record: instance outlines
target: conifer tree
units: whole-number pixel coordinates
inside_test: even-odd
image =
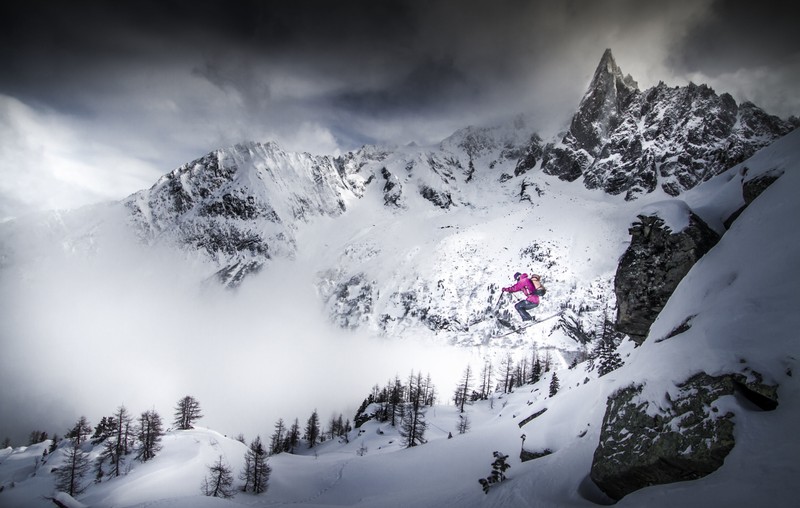
[[[175,419],[173,423],[178,430],[188,430],[193,428],[193,424],[199,419],[203,417],[199,403],[194,397],[188,395],[179,400],[174,413]]]
[[[81,416],[74,426],[66,433],[65,438],[70,439],[78,445],[80,445],[87,440],[93,429],[88,420],[85,416]]]
[[[401,408],[404,401],[404,388],[400,379],[397,375],[391,384],[388,391],[388,408],[392,427],[396,426],[398,420],[402,412]]]
[[[163,427],[160,415],[154,410],[149,410],[142,413],[139,420],[138,434],[138,438],[140,442],[140,449],[137,458],[144,462],[151,460],[161,448],[160,444],[163,433]]]
[[[101,443],[107,439],[116,432],[116,422],[113,417],[107,417],[103,416],[99,422],[92,437],[92,444],[96,445]]]
[[[28,445],[34,445],[44,441],[48,439],[48,433],[43,431],[35,430],[30,433],[29,438]]]
[[[414,377],[412,372],[410,383],[409,399],[406,403],[407,407],[399,430],[406,447],[412,447],[425,443],[424,434],[427,428],[427,424],[425,420],[425,415],[423,395],[424,388],[421,373]]]
[[[593,358],[596,359],[599,376],[603,376],[621,367],[624,363],[616,350],[618,344],[617,341],[619,335],[614,328],[613,323],[607,318],[606,311],[601,329],[600,337],[592,353]]]
[[[549,396],[551,397],[555,395],[558,391],[560,387],[559,382],[559,380],[556,373],[554,371],[553,373],[549,387]]]
[[[459,434],[463,434],[467,432],[471,427],[471,422],[469,418],[468,414],[459,414],[459,420],[457,423],[457,429]]]
[[[315,408],[308,420],[305,429],[305,436],[304,436],[308,443],[308,448],[313,448],[316,444],[321,432],[318,414]]]
[[[472,372],[471,365],[467,365],[460,382],[457,386],[454,398],[455,405],[459,408],[460,413],[464,413],[464,406],[467,401],[469,392],[472,390]]]
[[[530,374],[529,381],[532,385],[533,384],[539,381],[541,373],[541,363],[539,365],[537,374],[536,366],[539,361],[538,344],[535,340],[532,345],[530,361],[529,362],[530,369],[529,376]]]
[[[371,402],[368,400],[371,398],[371,394],[367,399],[364,399],[362,403],[359,407],[354,417],[354,422],[355,428],[360,428],[364,423],[370,419],[369,415],[365,414],[366,410]]]
[[[105,442],[104,451],[102,455],[109,458],[111,462],[111,473],[115,476],[120,476],[122,472],[122,467],[124,463],[124,456],[129,453],[129,444],[132,418],[124,405],[118,408],[116,413],[113,415],[113,419],[116,423],[113,434]]]
[[[550,372],[550,371],[552,367],[552,354],[549,348],[546,352],[545,354],[544,371],[545,372]]]
[[[58,447],[60,440],[59,436],[55,433],[52,438],[52,441],[50,446],[49,447],[49,453],[51,453],[55,451]]]
[[[514,378],[517,386],[522,386],[525,384],[528,374],[528,362],[527,358],[523,358],[515,365],[515,373]]]
[[[423,387],[423,404],[431,407],[435,404],[437,396],[435,387],[432,381],[430,373],[428,373],[425,380]]]
[[[286,443],[284,449],[286,451],[293,454],[300,441],[300,431],[299,420],[296,418],[289,430],[286,437]]]
[[[480,398],[483,400],[487,400],[492,389],[493,369],[492,363],[489,359],[485,359],[483,369],[481,375],[481,385]]]
[[[258,494],[265,492],[267,490],[269,477],[271,473],[271,468],[267,462],[267,452],[261,442],[260,436],[257,436],[250,446],[245,455],[245,467],[240,475],[240,479],[244,480],[243,491]]]
[[[73,440],[65,450],[63,463],[54,473],[56,477],[56,488],[60,491],[65,492],[71,496],[76,496],[82,493],[86,487],[82,485],[82,480],[90,468],[89,455],[82,450],[81,444]]]
[[[91,441],[92,445],[96,445],[103,444],[103,451],[97,456],[95,464],[95,479],[98,483],[103,478],[104,474],[103,466],[106,461],[112,458],[115,447],[112,441],[117,432],[117,422],[112,415],[108,417],[102,417],[96,428]]]
[[[496,451],[492,455],[496,458],[492,464],[492,471],[490,476],[478,480],[487,495],[489,490],[493,484],[506,480],[505,471],[511,467],[506,461],[509,456]]]
[[[348,417],[348,419],[346,419],[344,424],[342,437],[344,437],[345,443],[349,443],[349,434],[353,429],[350,421]]]
[[[283,419],[279,418],[274,427],[274,431],[271,437],[270,444],[270,455],[274,455],[280,453],[284,450],[285,433],[287,432]]]
[[[543,369],[540,359],[537,357],[533,366],[531,370],[531,378],[534,384],[535,383],[542,379]]]
[[[503,393],[508,393],[512,391],[513,387],[513,377],[514,373],[513,362],[513,358],[510,352],[508,352],[501,363],[499,370],[499,381],[503,388]]]
[[[219,456],[219,460],[209,467],[209,472],[203,482],[201,489],[204,495],[212,497],[218,497],[227,499],[235,496],[232,487],[234,478],[230,467],[223,461],[223,457]]]

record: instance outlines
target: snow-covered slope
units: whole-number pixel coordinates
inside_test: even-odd
[[[733,373],[777,388],[777,407],[766,412],[742,396],[723,396],[710,405],[710,413],[732,420],[735,444],[720,468],[704,478],[641,489],[622,498],[619,506],[795,506],[800,442],[796,438],[796,422],[800,414],[800,391],[796,379],[800,348],[797,341],[800,273],[794,265],[800,254],[800,238],[796,217],[800,216],[800,134],[794,133],[685,195],[686,201],[712,224],[742,205],[741,180],[754,180],[766,174],[782,175],[741,213],[717,245],[699,261],[680,284],[640,348],[627,341],[618,349],[626,365],[600,378],[583,365],[555,370],[562,386],[556,395],[549,396],[550,373],[541,381],[466,407],[472,428],[464,435],[454,432],[459,416],[455,407],[441,404],[428,410],[428,444],[404,450],[395,429],[372,420],[350,434],[349,444],[332,440],[297,455],[281,454],[268,459],[273,471],[268,492],[260,496],[241,494],[228,501],[201,497],[198,489],[209,464],[221,454],[233,465],[240,464],[244,446],[205,429],[166,434],[163,450],[148,464],[135,464],[127,474],[92,487],[78,500],[90,506],[161,506],[165,507],[263,505],[384,507],[389,506],[594,506],[611,502],[588,478],[601,437],[609,398],[632,385],[643,387],[636,402],[650,414],[667,416],[684,380],[701,372],[713,376]],[[58,450],[43,465],[39,459],[46,444],[0,452],[1,506],[51,506],[41,496],[53,495],[50,468],[57,466]],[[488,475],[495,450],[509,454],[508,479],[483,493],[477,480]],[[547,453],[538,459],[520,462],[519,451],[523,448],[530,453]],[[628,429],[634,441],[639,428]],[[675,420],[672,427],[680,433],[681,423]],[[519,424],[545,409],[538,417]]]

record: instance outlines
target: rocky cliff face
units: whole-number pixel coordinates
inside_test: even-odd
[[[708,227],[696,214],[689,212],[689,224],[684,230],[673,232],[659,216],[639,216],[639,220],[630,228],[631,242],[619,263],[615,278],[615,290],[618,306],[616,325],[618,330],[629,335],[634,341],[641,343],[646,337],[650,328],[679,283],[695,263],[719,241],[719,235]]]
[[[663,83],[642,92],[630,76],[624,76],[607,49],[565,136],[558,142],[536,147],[544,152],[542,167],[546,173],[571,182],[580,178],[588,188],[600,188],[611,194],[624,194],[627,199],[632,199],[660,188],[669,195],[676,196],[751,156],[756,151],[792,130],[796,125],[767,114],[751,103],[746,102],[738,105],[727,92],[720,95],[707,86],[691,84],[684,87],[670,87]]]
[[[619,390],[608,398],[599,440],[592,462],[591,478],[610,498],[617,499],[647,486],[701,478],[718,469],[736,444],[734,428],[737,412],[758,410],[769,411],[778,408],[778,384],[764,382],[764,376],[750,368],[744,358],[740,357],[738,367],[713,376],[703,372],[692,376],[672,388],[668,385],[665,394],[645,388],[648,382],[641,381]],[[617,329],[626,333],[640,346],[650,333],[650,328],[684,276],[701,257],[717,244],[720,237],[680,200],[673,200],[660,213],[671,218],[667,221],[657,213],[640,216],[630,229],[631,243],[620,261],[615,278],[615,291],[618,303]],[[730,196],[741,193],[742,206],[728,217],[717,217],[727,230],[745,209],[782,175],[783,169],[770,168],[751,178],[745,165],[720,177],[728,188],[721,194]],[[691,306],[687,317],[671,331],[649,339],[651,346],[672,340],[690,331],[700,311]],[[676,210],[688,216],[685,227],[674,229]],[[709,202],[697,202],[707,209],[715,209],[714,197],[708,195]],[[745,401],[749,404],[729,404],[725,399]]]
[[[248,143],[213,152],[165,175],[150,189],[136,193],[124,202],[130,211],[131,223],[146,242],[163,241],[210,258],[220,266],[217,275],[224,284],[236,286],[247,273],[256,271],[273,256],[293,257],[295,249],[294,234],[299,224],[315,216],[337,216],[345,210],[344,198],[357,192],[358,187],[345,179],[334,158],[285,152],[275,144]]]

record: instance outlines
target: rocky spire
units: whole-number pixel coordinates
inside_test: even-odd
[[[621,70],[615,61],[610,49],[606,49],[595,72],[589,88],[572,120],[570,131],[578,142],[582,146],[593,155],[597,155],[596,151],[602,146],[602,140],[619,124],[619,117],[629,102],[631,97],[639,91],[638,85],[630,75],[624,76]]]

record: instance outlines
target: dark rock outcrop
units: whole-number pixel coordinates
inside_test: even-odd
[[[770,186],[782,176],[783,171],[772,171],[758,176],[750,180],[744,181],[747,175],[748,167],[743,167],[741,171],[742,179],[742,195],[745,203],[729,217],[724,220],[724,225],[726,230],[730,228],[732,224],[750,204]]]
[[[448,192],[437,191],[428,186],[422,185],[420,188],[420,195],[438,207],[444,209],[449,209],[454,203],[451,194]]]
[[[722,413],[715,403],[720,397],[743,392],[762,394],[775,405],[763,409],[773,409],[777,404],[777,387],[762,384],[758,375],[752,376],[757,380],[749,383],[743,374],[724,375],[716,377],[701,373],[690,378],[678,387],[678,393],[671,396],[666,393],[666,405],[663,400],[655,401],[643,398],[643,386],[633,386],[620,391],[608,399],[599,442],[594,454],[590,477],[606,494],[615,499],[647,486],[701,478],[719,468],[735,444],[733,412]]]
[[[381,175],[384,181],[384,185],[382,189],[384,196],[384,205],[398,208],[402,206],[402,183],[384,167],[381,171]]]
[[[621,258],[615,277],[615,292],[618,304],[616,323],[617,330],[627,334],[637,343],[642,343],[646,337],[652,324],[680,282],[692,266],[719,241],[719,235],[694,214],[690,212],[689,225],[681,232],[672,232],[658,216],[638,216],[639,220],[630,228],[631,244]]]

